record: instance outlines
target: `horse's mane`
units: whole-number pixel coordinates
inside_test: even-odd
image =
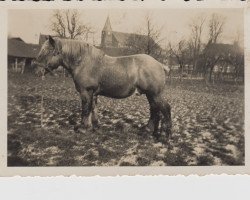
[[[74,62],[79,61],[83,59],[94,59],[94,60],[98,59],[104,55],[104,52],[99,49],[98,49],[92,45],[82,41],[70,39],[66,39],[54,38],[55,42],[56,42],[56,46],[60,52],[61,52],[64,57],[69,63],[70,64],[74,64]]]

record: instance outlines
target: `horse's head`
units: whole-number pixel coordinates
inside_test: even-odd
[[[37,57],[35,62],[39,65],[44,67],[45,69],[45,74],[57,68],[61,65],[62,65],[62,57],[61,53],[60,53],[55,40],[50,36],[49,36],[42,46],[40,51]]]

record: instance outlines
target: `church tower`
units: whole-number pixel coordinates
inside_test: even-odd
[[[105,23],[104,27],[102,31],[101,42],[101,46],[104,47],[111,46],[113,45],[112,34],[112,30],[109,16],[108,16]]]

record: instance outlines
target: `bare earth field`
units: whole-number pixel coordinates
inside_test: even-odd
[[[100,128],[94,132],[89,132],[82,134],[73,132],[75,124],[80,122],[80,99],[70,78],[47,76],[43,82],[40,77],[35,77],[29,74],[19,75],[9,74],[8,87],[8,166],[118,166],[166,166],[215,165],[244,165],[244,87],[229,84],[206,86],[202,81],[186,80],[181,84],[177,81],[170,85],[166,84],[165,96],[172,108],[173,135],[169,142],[157,141],[149,134],[142,132],[140,128],[147,123],[149,117],[148,104],[145,96],[132,96],[126,99],[117,100],[103,97],[98,98],[98,114],[100,122]],[[43,96],[43,110],[41,104],[42,94]],[[41,128],[41,120],[44,126]]]

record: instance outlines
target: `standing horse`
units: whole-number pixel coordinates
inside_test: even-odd
[[[76,89],[79,93],[82,100],[81,125],[84,129],[88,129],[97,126],[98,121],[95,109],[98,95],[114,98],[125,98],[131,96],[136,90],[147,97],[150,107],[150,118],[145,128],[148,131],[152,131],[155,136],[158,136],[157,132],[160,120],[161,120],[161,132],[165,134],[168,138],[171,133],[171,111],[170,106],[163,97],[163,92],[165,84],[165,73],[163,65],[150,56],[144,54],[116,57],[111,57],[104,54],[104,52],[87,43],[75,40],[53,38],[49,36],[49,37],[44,43],[37,58],[37,62],[43,64],[45,67],[46,73],[50,72],[59,66],[63,66],[71,75],[74,81]],[[163,116],[162,121],[160,117],[161,113]]]

